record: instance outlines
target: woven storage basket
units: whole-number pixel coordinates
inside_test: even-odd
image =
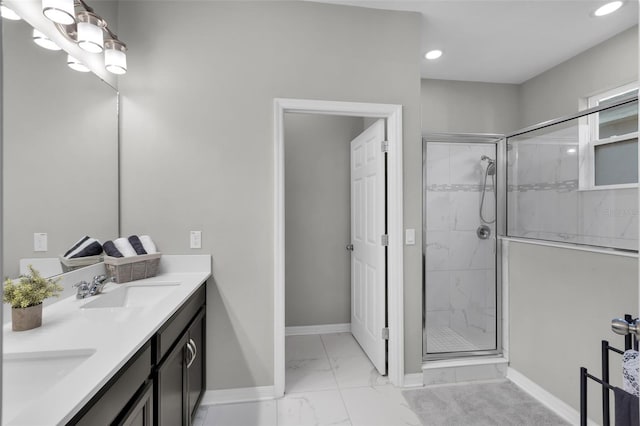
[[[80,268],[98,263],[103,261],[103,255],[89,256],[78,258],[67,259],[62,255],[59,256],[59,258],[63,272],[69,272]]]
[[[124,283],[137,280],[153,277],[157,274],[161,253],[150,254],[119,258],[108,256],[104,256],[104,261],[107,272],[109,276],[114,278],[117,283]]]

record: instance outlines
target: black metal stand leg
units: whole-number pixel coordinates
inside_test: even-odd
[[[581,366],[580,371],[580,426],[587,426],[587,369]]]
[[[609,383],[609,342],[603,340],[601,344],[602,379],[604,382]],[[602,386],[602,392],[603,426],[610,426],[610,391],[606,386]]]

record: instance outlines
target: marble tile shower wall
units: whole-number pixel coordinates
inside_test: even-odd
[[[634,250],[638,250],[638,189],[579,190],[578,128],[572,127],[539,137],[511,143],[508,149],[508,168],[507,219],[508,235],[512,236]]]
[[[495,225],[491,223],[492,237],[486,240],[479,239],[475,232],[481,224],[479,214],[483,177],[487,162],[481,162],[481,156],[486,155],[495,158],[495,146],[487,144],[428,143],[426,155],[426,186],[425,190],[426,222],[424,239],[426,247],[426,287],[425,298],[427,327],[449,327],[479,348],[493,348],[495,344],[495,309],[496,305],[495,282]],[[486,219],[495,218],[495,200],[490,176],[484,211]],[[429,333],[427,333],[427,350],[429,350]]]

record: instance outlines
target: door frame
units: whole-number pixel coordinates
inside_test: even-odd
[[[387,158],[387,224],[389,238],[387,264],[388,290],[387,297],[389,334],[388,353],[388,375],[390,382],[396,386],[403,386],[404,376],[404,342],[403,267],[403,186],[402,105],[279,98],[274,98],[274,389],[275,397],[283,397],[285,389],[285,206],[284,121],[285,113],[298,113],[360,117],[385,119],[388,145]]]

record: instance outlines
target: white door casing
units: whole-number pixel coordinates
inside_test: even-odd
[[[387,196],[388,202],[387,221],[389,240],[387,259],[388,289],[388,323],[389,329],[388,352],[388,376],[391,384],[402,387],[405,379],[404,370],[404,323],[403,230],[403,118],[401,105],[277,98],[274,102],[274,290],[273,298],[274,314],[274,338],[274,385],[265,387],[263,398],[268,393],[277,398],[284,395],[285,387],[285,323],[284,319],[285,299],[285,243],[284,162],[284,119],[285,113],[319,114],[384,119],[386,123],[387,139],[389,143],[387,155]]]
[[[386,321],[386,276],[385,247],[382,242],[382,237],[385,232],[385,159],[381,147],[385,137],[385,127],[384,120],[378,120],[352,141],[350,150],[351,190],[351,243],[353,247],[351,254],[351,332],[380,374],[386,375],[386,342],[381,334]]]

